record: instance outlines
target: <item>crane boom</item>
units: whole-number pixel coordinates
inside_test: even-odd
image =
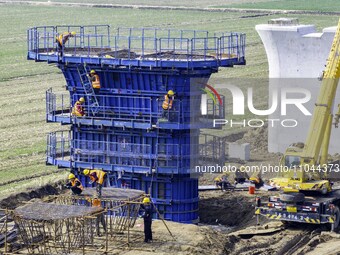
[[[332,110],[340,75],[340,18],[338,24],[325,69],[323,73],[322,82],[315,106],[305,144],[300,143],[294,144],[287,149],[281,161],[281,165],[289,167],[289,171],[282,173],[280,177],[271,179],[271,183],[277,186],[290,189],[296,192],[304,190],[309,190],[320,191],[326,193],[332,191],[331,186],[328,180],[323,180],[325,171],[320,171],[320,168],[327,170],[328,156],[328,150],[330,138],[333,115]],[[335,117],[336,127],[340,117],[340,105],[339,110]],[[317,167],[318,171],[314,171]]]
[[[322,144],[325,138],[327,139],[324,135],[326,131],[328,123],[329,117],[332,113],[333,104],[339,80],[340,72],[340,19],[339,21],[329,56],[327,62],[325,70],[323,74],[323,78],[322,83],[315,107],[304,148],[302,154],[301,160],[301,164],[307,164],[314,165],[318,163],[319,158]]]

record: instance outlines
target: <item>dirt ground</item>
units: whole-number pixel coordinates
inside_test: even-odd
[[[261,226],[256,226],[256,219],[254,212],[255,196],[248,194],[248,191],[224,191],[218,190],[200,192],[200,200],[199,205],[200,221],[199,225],[181,224],[173,222],[165,222],[174,237],[171,236],[163,222],[159,220],[153,221],[153,243],[143,243],[143,223],[139,218],[132,232],[139,238],[130,243],[130,247],[126,246],[118,249],[112,249],[110,254],[147,255],[151,254],[168,255],[176,254],[187,255],[191,254],[228,255],[279,254],[300,254],[319,255],[340,254],[340,234],[328,232],[327,226],[301,224],[293,227],[285,227],[280,221],[270,221],[261,217]],[[247,162],[233,161],[227,162],[238,166],[243,165],[277,164],[281,155],[267,152],[266,129],[252,129],[237,138],[240,143],[248,142],[255,146],[251,149],[251,160]],[[1,207],[21,203],[32,198],[38,198],[45,194],[57,194],[60,190],[50,186],[43,189],[22,194],[1,201]],[[206,174],[200,178],[200,184],[213,184],[214,174]],[[263,191],[256,191],[256,196],[260,196],[264,201],[269,196],[279,193],[275,191],[269,192]],[[265,233],[254,235],[256,229]],[[271,176],[264,176],[265,180]],[[111,243],[111,247],[116,244]]]

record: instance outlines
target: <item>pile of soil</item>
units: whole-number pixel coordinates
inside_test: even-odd
[[[236,227],[238,228],[249,224],[255,220],[254,211],[254,196],[247,196],[247,192],[235,191],[229,191],[223,192],[220,190],[215,191],[207,191],[200,194],[199,208],[200,216],[200,222],[205,224],[216,225],[222,225],[230,227]]]

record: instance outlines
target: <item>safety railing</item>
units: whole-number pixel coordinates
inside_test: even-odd
[[[66,160],[70,160],[71,150],[71,146],[70,131],[56,131],[58,132],[53,132],[47,135],[47,157],[50,157],[55,159]]]
[[[191,99],[187,100],[183,99],[174,99],[172,108],[164,110],[162,106],[163,104],[164,98],[158,98],[158,116],[160,116],[159,122],[175,123],[182,124],[198,124],[201,122],[207,123],[207,121],[211,121],[214,119],[220,119],[224,118],[225,114],[225,97],[220,94],[221,103],[216,101],[216,99],[208,98],[209,99],[203,98]]]
[[[213,162],[217,163],[224,165],[225,161],[226,163],[228,148],[228,144],[225,138],[207,134],[201,134],[200,136],[199,153],[201,162],[205,163],[208,162]]]
[[[51,88],[46,91],[46,111],[47,117],[52,116],[61,115],[66,116],[70,116],[71,110],[71,106],[70,97],[68,94],[62,93],[56,93],[52,92],[52,88]]]
[[[121,59],[136,59],[173,60],[180,61],[211,60],[234,59],[236,64],[238,64],[238,60],[243,59],[245,54],[245,34],[239,33],[225,33],[218,35],[210,35],[208,31],[180,30],[148,28],[132,29],[117,28],[113,35],[110,33],[110,27],[105,25],[97,25],[93,26],[47,26],[30,28],[27,32],[28,44],[28,51],[39,54],[56,54],[57,48],[56,37],[65,32],[76,32],[76,35],[68,40],[62,49],[63,55],[68,54],[73,56],[110,58]]]
[[[198,144],[180,144],[182,145],[174,144],[169,144],[161,143],[157,145],[157,162],[156,160],[157,167],[165,167],[184,168],[189,169],[190,163],[197,159],[198,159]]]
[[[81,94],[73,94],[72,99],[73,104],[82,97],[85,97],[85,102],[82,106],[85,116],[72,116],[72,105],[69,94],[63,93],[55,93],[50,89],[46,91],[46,112],[48,120],[58,121],[56,117],[65,122],[64,118],[71,122],[71,118],[94,119],[109,121],[134,122],[151,124],[157,122],[161,123],[184,124],[198,124],[202,122],[212,121],[214,119],[223,119],[225,112],[225,98],[220,95],[222,103],[211,98],[183,99],[175,98],[171,109],[165,110],[161,107],[165,98],[157,98],[137,96],[117,95],[96,95],[99,106],[92,106],[88,101],[86,96]],[[98,108],[95,115],[91,115],[91,107]]]
[[[137,166],[152,167],[151,159],[151,154],[152,156],[151,146],[146,144],[139,144],[123,142],[107,142],[86,140],[82,140],[74,139],[72,142],[73,160],[80,162],[93,163],[101,163],[105,162],[109,164],[120,165]]]
[[[188,144],[184,144],[180,145],[176,144],[158,144],[153,147],[148,144],[144,144],[130,143],[123,140],[119,142],[109,142],[89,140],[71,139],[71,133],[64,131],[58,131],[49,134],[47,141],[47,156],[54,159],[92,164],[96,163],[120,166],[158,167],[185,168],[189,169],[191,160],[198,158],[198,145]]]
[[[137,121],[142,122],[151,123],[151,118],[157,116],[152,111],[152,98],[150,97],[135,96],[113,95],[114,96],[106,95],[96,95],[98,102],[99,106],[94,106],[99,109],[97,109],[97,113],[93,116],[90,115],[91,109],[91,103],[89,103],[86,96],[78,94],[74,94],[72,102],[76,102],[80,97],[85,97],[85,102],[83,106],[85,110],[85,115],[84,117],[104,119],[106,120],[129,121]]]

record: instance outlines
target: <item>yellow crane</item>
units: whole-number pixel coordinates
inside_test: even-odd
[[[256,198],[255,212],[259,223],[259,216],[261,215],[273,220],[279,220],[285,222],[297,222],[313,224],[330,224],[332,231],[340,226],[340,189],[333,188],[327,179],[328,157],[328,150],[332,125],[333,123],[337,128],[340,117],[340,105],[338,105],[338,110],[332,123],[333,118],[332,111],[336,92],[340,75],[340,20],[339,20],[332,46],[322,78],[322,83],[313,114],[310,126],[305,144],[301,143],[294,144],[287,149],[280,162],[281,166],[289,169],[287,172],[283,171],[279,177],[271,179],[271,183],[281,187],[285,191],[278,196],[270,196],[267,202],[263,203],[260,196]],[[340,169],[333,169],[336,170],[340,172]]]
[[[272,184],[282,187],[286,192],[313,191],[319,191],[324,194],[329,193],[332,189],[330,183],[326,178],[326,174],[328,165],[328,150],[332,125],[333,116],[332,111],[340,74],[340,19],[335,35],[325,69],[322,76],[322,82],[319,94],[315,106],[306,141],[305,143],[297,143],[290,146],[286,151],[281,160],[280,165],[289,168],[289,172],[281,171],[280,176],[271,180]],[[339,121],[340,111],[340,106],[339,104],[338,112],[335,116],[335,126],[337,127]]]

